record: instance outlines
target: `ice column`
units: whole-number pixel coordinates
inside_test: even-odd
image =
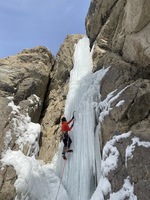
[[[100,101],[100,96],[99,92],[100,82],[107,70],[103,69],[96,73],[92,74],[92,54],[89,47],[89,41],[87,37],[82,38],[76,46],[74,56],[74,67],[71,72],[70,79],[69,92],[67,96],[66,104],[65,109],[65,115],[69,121],[72,116],[73,111],[75,111],[75,124],[72,131],[70,133],[73,142],[71,146],[75,152],[71,153],[68,153],[62,182],[72,200],[89,200],[96,187],[100,174],[100,157],[99,130],[99,126],[96,127],[95,121],[96,117],[95,104]],[[58,176],[61,172],[64,160],[61,157],[61,153],[60,151],[56,169]]]

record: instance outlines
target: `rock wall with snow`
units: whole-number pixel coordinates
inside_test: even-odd
[[[149,145],[142,145],[142,143],[134,142],[135,138],[141,142],[150,142],[150,92],[150,26],[150,15],[148,10],[150,9],[150,1],[140,0],[131,1],[127,0],[92,0],[86,19],[86,29],[93,51],[94,72],[102,68],[110,67],[101,84],[101,97],[103,102],[110,100],[110,108],[101,108],[99,112],[105,109],[109,111],[109,115],[105,116],[102,126],[102,134],[103,154],[106,154],[105,149],[105,144],[107,147],[107,142],[113,138],[113,136],[131,131],[130,137],[116,141],[112,146],[118,149],[119,154],[116,168],[110,171],[107,175],[111,185],[111,192],[113,192],[117,195],[111,196],[110,192],[106,192],[103,199],[120,199],[116,197],[124,184],[125,179],[128,177],[134,186],[134,192],[136,195],[138,200],[146,200],[150,199],[150,192],[149,188],[150,180],[150,174],[149,170],[150,163],[149,156],[150,150]],[[111,155],[112,147],[107,149],[107,155],[103,155],[104,162]],[[128,155],[127,151],[130,147],[132,150],[132,154]],[[110,93],[113,96],[109,99]]]
[[[40,46],[32,49],[26,49],[17,55],[2,59],[0,59],[0,123],[0,150],[1,158],[4,152],[9,149],[16,150],[20,150],[26,155],[31,156],[34,154],[38,155],[39,148],[38,144],[41,130],[40,125],[36,123],[39,122],[47,90],[47,87],[49,83],[50,73],[54,64],[54,58],[50,51],[44,47]],[[14,183],[16,179],[16,174],[12,166],[1,168],[0,173],[0,199],[2,200],[6,199],[8,200],[14,198],[16,194],[14,186]]]

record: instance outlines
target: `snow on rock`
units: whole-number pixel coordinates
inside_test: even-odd
[[[124,102],[126,101],[123,100],[119,101],[116,105],[116,107],[119,107],[124,104]]]
[[[139,141],[139,138],[135,137],[133,138],[132,139],[132,144],[127,146],[126,150],[125,159],[125,164],[127,168],[127,161],[133,157],[133,153],[137,144],[137,146],[142,146],[146,148],[150,147],[150,142],[143,141]]]
[[[103,152],[101,164],[101,176],[97,187],[94,193],[91,198],[91,200],[98,200],[98,198],[101,200],[103,200],[106,195],[110,193],[111,193],[111,185],[107,177],[108,177],[108,175],[111,171],[116,169],[117,168],[117,164],[119,155],[119,152],[115,146],[114,146],[116,141],[118,141],[121,139],[129,137],[131,134],[131,132],[127,132],[120,135],[114,136],[111,140],[107,142],[103,149]],[[116,200],[118,199],[113,198]]]
[[[9,106],[12,108],[12,112],[10,113],[14,114],[18,114],[19,112],[20,106],[16,106],[12,100],[8,105]]]
[[[16,138],[16,139],[15,143],[18,145],[19,149],[20,149],[23,151],[24,146],[27,144],[29,147],[27,155],[37,155],[37,154],[39,150],[39,145],[38,143],[40,135],[41,129],[40,124],[31,122],[31,119],[28,113],[24,114],[21,114],[20,111],[20,106],[16,106],[12,100],[8,105],[9,106],[12,108],[12,112],[11,110],[12,116],[11,122],[12,126],[11,129],[6,132],[5,139],[4,144],[5,142],[5,147],[4,152],[8,150],[6,149],[9,149],[9,145],[14,134]],[[39,98],[37,96],[36,99],[37,103],[39,102]],[[31,104],[34,102],[30,102]]]
[[[127,88],[131,86],[132,85],[129,85],[125,87],[125,88],[118,92],[117,89],[109,93],[105,99],[98,104],[98,106],[101,112],[99,118],[100,123],[102,123],[106,115],[107,116],[109,113],[113,108],[111,108],[111,103],[115,101],[115,100],[119,98],[119,97]],[[118,107],[124,104],[124,102],[126,101],[123,100],[119,101],[116,105],[116,107]]]
[[[137,200],[136,194],[135,196],[134,193],[134,185],[131,184],[129,177],[128,177],[124,180],[124,184],[123,186],[118,192],[110,194],[110,196],[109,200],[122,200],[126,199],[133,200]]]
[[[58,190],[60,181],[59,179],[54,173],[50,166],[51,165],[45,165],[41,164],[38,160],[36,160],[34,156],[30,157],[24,155],[20,150],[18,151],[14,151],[8,150],[3,156],[2,160],[3,166],[6,165],[12,165],[16,171],[16,173],[18,177],[14,185],[16,189],[17,195],[15,199],[16,200],[25,200],[29,199],[36,200],[54,200],[56,197]],[[69,198],[66,192],[66,191],[62,185],[60,185],[59,196],[58,194],[57,200],[69,200]]]

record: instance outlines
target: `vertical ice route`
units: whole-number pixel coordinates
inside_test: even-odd
[[[69,120],[72,116],[73,111],[76,111],[75,115],[76,119],[74,127],[70,134],[73,142],[71,147],[75,150],[73,154],[67,154],[68,159],[66,165],[64,173],[62,182],[72,200],[89,200],[96,187],[97,181],[100,175],[100,159],[101,161],[100,153],[99,134],[100,128],[99,126],[95,127],[95,118],[94,103],[100,101],[100,95],[99,91],[100,87],[100,82],[103,77],[107,71],[107,69],[103,69],[96,73],[92,73],[92,52],[90,52],[89,43],[89,38],[85,37],[80,40],[76,46],[74,56],[74,67],[70,74],[70,78],[69,91],[67,97],[65,109],[65,115]],[[56,165],[56,172],[59,176],[64,162],[61,157],[61,147],[59,153],[58,159]]]

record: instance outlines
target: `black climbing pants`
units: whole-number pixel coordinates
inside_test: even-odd
[[[69,133],[64,133],[63,138],[64,147],[63,148],[62,154],[65,154],[67,148],[68,149],[69,149],[72,142],[71,138],[70,137],[68,134]]]

